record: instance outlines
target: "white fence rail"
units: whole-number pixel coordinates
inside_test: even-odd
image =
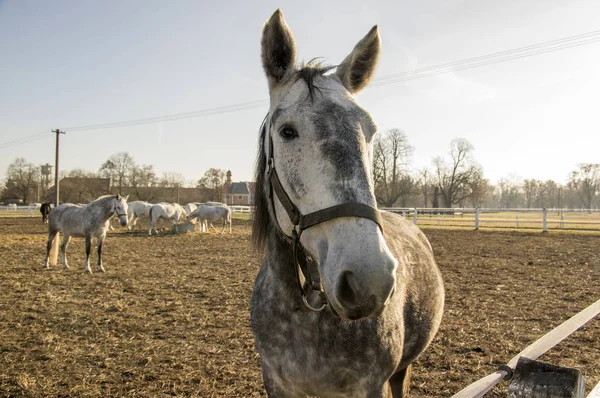
[[[507,364],[500,367],[496,372],[485,377],[468,386],[453,396],[452,398],[477,398],[482,397],[512,372],[515,368],[519,359],[522,357],[530,359],[536,359],[570,335],[586,323],[600,314],[600,300],[598,300],[545,335],[526,348],[510,360]],[[595,397],[591,393],[590,397]]]
[[[488,209],[466,208],[381,208],[381,209],[403,215],[406,218],[410,219],[419,226],[432,226],[466,228],[471,228],[477,230],[481,228],[537,229],[545,232],[549,230],[567,230],[600,231],[600,209]]]
[[[4,206],[0,206],[0,217],[26,217],[41,216],[41,213],[39,211],[39,206],[35,205],[23,205],[19,206],[15,205],[6,205]]]

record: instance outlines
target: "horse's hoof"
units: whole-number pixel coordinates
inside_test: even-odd
[[[85,273],[92,274],[92,273],[91,269],[85,269]]]
[[[103,268],[98,268],[98,272],[105,272],[105,269]]]

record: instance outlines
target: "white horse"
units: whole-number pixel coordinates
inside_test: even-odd
[[[159,203],[151,206],[149,213],[150,221],[148,227],[148,232],[150,236],[152,233],[152,229],[154,229],[155,233],[158,233],[155,226],[158,219],[171,220],[171,225],[176,224],[180,219],[184,219],[187,214],[183,207],[177,203],[170,204],[168,203]]]
[[[128,208],[128,229],[131,230],[136,223],[141,231],[141,225],[139,222],[140,217],[149,217],[149,213],[152,206],[152,204],[144,201],[134,201],[129,203]]]
[[[207,221],[215,221],[221,219],[223,221],[221,234],[222,232],[223,234],[226,224],[229,224],[229,231],[231,234],[231,227],[232,223],[231,218],[231,209],[226,205],[209,205],[205,204],[197,207],[193,212],[188,215],[187,220],[190,221],[195,218],[199,219],[200,228],[200,232],[207,232]]]
[[[44,268],[49,268],[49,255],[54,240],[60,231],[64,236],[61,247],[63,267],[69,269],[66,256],[66,250],[72,236],[85,238],[86,250],[85,271],[91,273],[89,260],[92,238],[97,238],[98,246],[98,270],[104,272],[102,261],[102,245],[110,224],[109,219],[115,215],[119,217],[121,226],[126,226],[128,222],[127,215],[127,197],[122,197],[118,195],[105,195],[86,205],[62,204],[54,208],[48,216],[49,235],[47,245],[47,254],[44,263]]]
[[[197,207],[200,204],[196,203],[189,203],[184,206],[184,210],[185,210],[187,214],[191,214]]]

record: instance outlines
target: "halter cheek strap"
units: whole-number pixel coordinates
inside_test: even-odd
[[[296,278],[304,304],[313,311],[322,311],[328,303],[321,285],[312,279],[309,266],[298,262],[297,251],[300,241],[300,236],[305,229],[336,218],[347,217],[356,217],[369,219],[375,222],[383,234],[383,223],[379,212],[375,207],[360,203],[345,203],[336,205],[304,215],[300,211],[286,193],[277,174],[274,161],[273,142],[270,130],[265,133],[269,135],[269,156],[267,174],[267,180],[270,186],[269,193],[269,203],[275,216],[274,192],[285,210],[293,226],[292,237],[284,233],[276,222],[276,224],[284,235],[292,240],[294,266]],[[307,294],[300,280],[299,269],[301,269],[309,288],[317,292],[321,300],[321,306],[316,308],[311,306],[307,300]]]

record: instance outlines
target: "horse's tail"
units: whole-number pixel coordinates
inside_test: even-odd
[[[149,213],[150,222],[152,219],[152,211],[154,210],[154,206],[151,206]]]

